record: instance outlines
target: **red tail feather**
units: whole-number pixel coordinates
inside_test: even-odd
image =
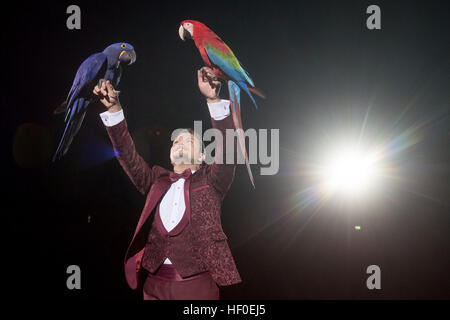
[[[249,87],[249,89],[248,87],[249,91],[255,94],[264,99],[266,98],[265,94],[263,93],[262,92],[260,89],[254,88]]]
[[[252,186],[255,188],[255,185],[253,177],[251,171],[245,144],[245,138],[241,133],[240,135],[238,131],[238,136],[239,144],[244,156],[247,169]],[[235,94],[236,93],[233,93],[234,99],[230,99],[231,106],[233,110],[232,114],[233,116],[233,121],[236,129],[240,128],[241,129],[243,130],[241,115],[239,109],[239,104],[237,107],[233,102],[233,100],[237,102],[237,98]]]

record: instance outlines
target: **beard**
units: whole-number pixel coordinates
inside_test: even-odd
[[[182,147],[178,147],[173,150],[172,151],[170,155],[171,162],[174,164],[192,164],[194,163],[192,155],[192,153],[188,150]]]

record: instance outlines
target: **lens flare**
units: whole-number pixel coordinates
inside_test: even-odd
[[[328,192],[343,192],[349,194],[354,194],[363,192],[372,184],[376,171],[376,157],[370,154],[366,155],[359,151],[354,149],[349,148],[347,149],[343,149],[331,155],[325,163],[323,167],[322,174],[324,185]]]

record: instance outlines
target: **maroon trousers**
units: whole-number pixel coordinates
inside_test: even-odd
[[[143,296],[144,300],[219,300],[219,288],[211,276],[209,272],[206,272],[183,279],[172,264],[162,264],[155,274],[148,273],[148,274],[143,287]]]

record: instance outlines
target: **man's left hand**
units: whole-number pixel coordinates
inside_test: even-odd
[[[205,97],[208,103],[213,103],[222,101],[219,96],[221,87],[221,83],[213,73],[212,69],[207,67],[203,67],[197,71],[198,77],[198,85],[201,92]]]

